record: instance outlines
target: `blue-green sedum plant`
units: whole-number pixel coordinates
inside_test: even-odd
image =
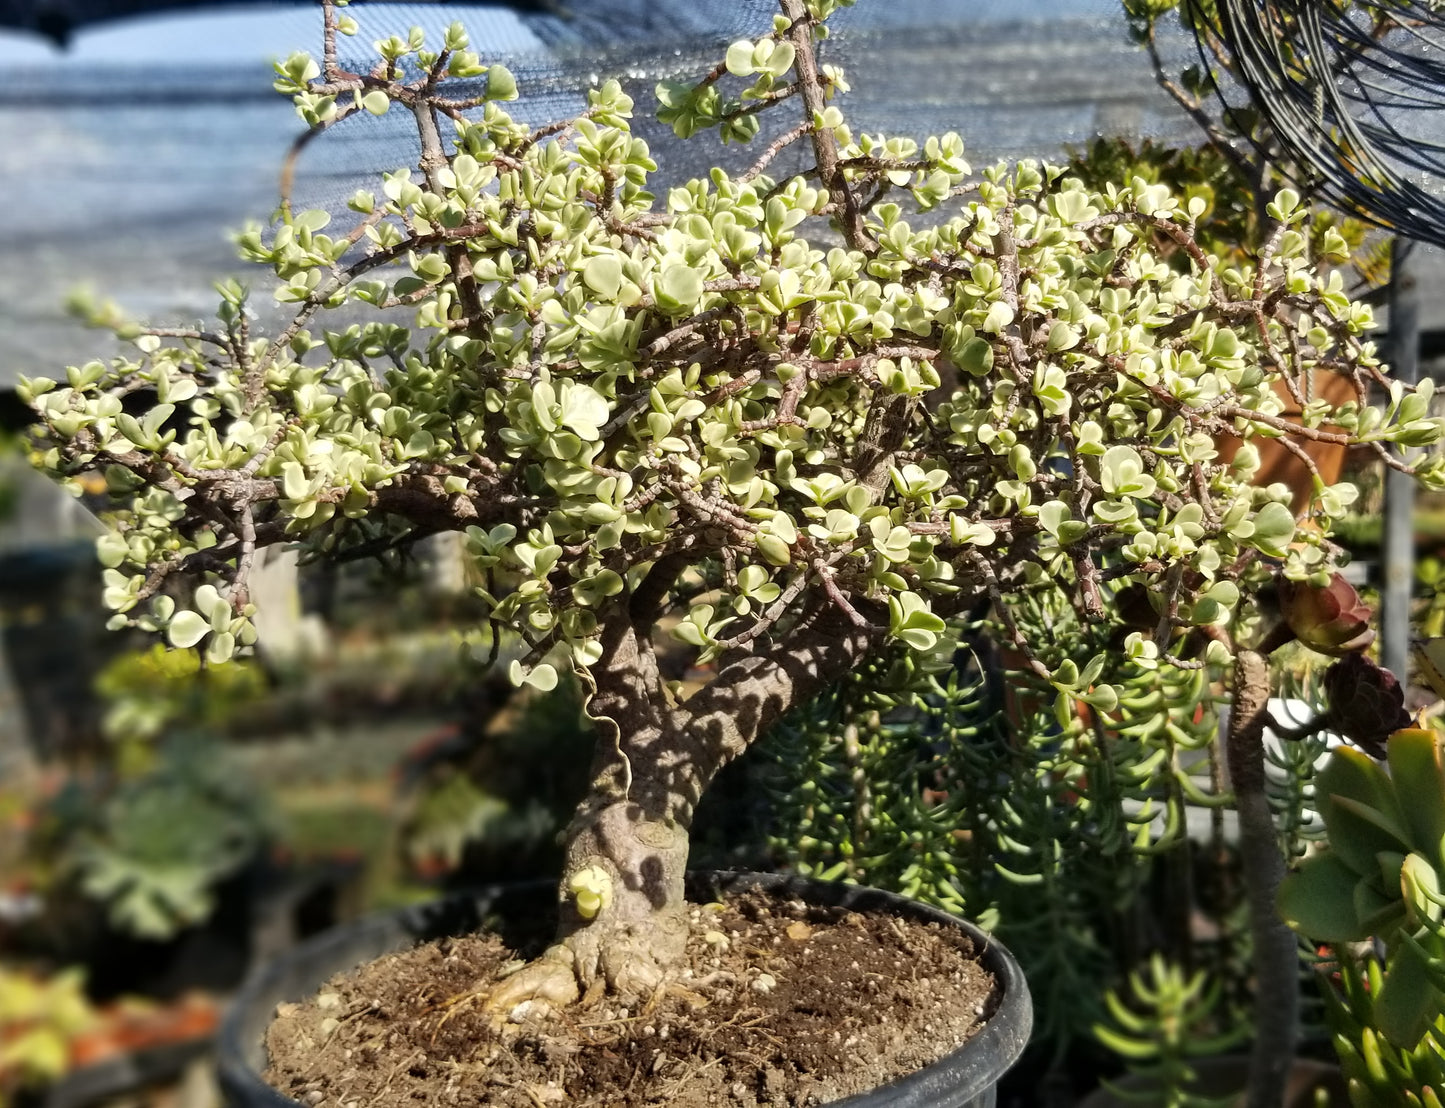
[[[126,504],[100,548],[115,625],[138,625],[219,661],[254,639],[248,580],[260,549],[283,542],[334,555],[441,531],[466,532],[494,643],[504,627],[527,641],[513,678],[545,691],[565,668],[579,673],[599,728],[592,784],[568,831],[555,945],[491,994],[498,1011],[568,1003],[592,987],[648,995],[675,964],[686,934],[682,892],[691,814],[715,774],[783,715],[890,645],[926,668],[951,649],[949,620],[1038,582],[1058,583],[1088,619],[1103,617],[1107,581],[1136,583],[1158,600],[1150,631],[1131,634],[1125,653],[1144,667],[1174,657],[1192,627],[1210,628],[1276,572],[1325,578],[1333,555],[1326,527],[1350,502],[1349,489],[1319,487],[1301,527],[1284,488],[1252,486],[1254,450],[1217,463],[1216,433],[1365,443],[1401,468],[1389,447],[1437,442],[1442,428],[1425,413],[1431,391],[1386,382],[1367,336],[1371,312],[1343,295],[1339,278],[1306,253],[1298,196],[1283,191],[1269,209],[1277,226],[1253,265],[1220,265],[1194,239],[1198,207],[1136,180],[1096,192],[1036,162],[972,172],[956,133],[916,140],[852,132],[837,98],[845,77],[817,60],[816,45],[840,0],[781,0],[778,16],[693,86],[664,85],[662,114],[679,136],[715,129],[739,141],[785,112],[751,167],[651,193],[654,153],[627,128],[633,105],[614,82],[593,90],[579,118],[533,129],[504,110],[519,88],[507,70],[480,62],[458,25],[437,44],[391,37],[365,76],[341,68],[335,43],[357,25],[328,5],[322,60],[297,55],[279,64],[277,84],[315,131],[391,110],[413,118],[422,156],[351,199],[349,219],[283,208],[279,226],[241,236],[243,254],[274,272],[296,318],[273,338],[252,334],[239,286],[226,286],[216,331],[122,328],[136,353],[24,386],[43,423],[42,465],[66,481],[99,470]],[[1102,655],[1045,665],[1020,633],[1010,645],[1066,699],[1113,707]],[[1337,410],[1301,399],[1303,422],[1288,422],[1273,385],[1320,366],[1346,375],[1358,400]],[[668,633],[714,667],[709,682],[690,693],[664,679],[656,655]],[[812,154],[795,177],[769,175],[776,154],[796,143]],[[148,413],[126,413],[121,396],[149,385],[160,399]],[[1414,470],[1439,485],[1445,466],[1433,455]],[[1386,408],[1365,403],[1374,384],[1389,390]]]
[[[59,868],[86,897],[103,906],[113,928],[144,939],[167,940],[187,928],[204,924],[216,910],[218,887],[260,857],[274,833],[274,821],[253,783],[217,750],[197,737],[170,742],[151,771],[122,783],[106,797],[90,795],[77,783],[56,805],[73,811],[55,834]]]
[[[1048,1068],[1057,1069],[1103,1017],[1102,993],[1141,954],[1131,943],[1141,890],[1158,864],[1176,889],[1186,885],[1185,801],[1219,806],[1228,798],[1203,792],[1189,766],[1219,733],[1210,668],[1140,667],[1113,658],[1101,676],[1117,691],[1117,706],[1105,716],[1066,698],[1061,719],[1052,688],[1030,673],[1007,669],[993,642],[1004,626],[993,620],[964,628],[965,644],[946,673],[918,672],[883,656],[789,716],[763,743],[775,798],[775,846],[790,866],[804,873],[896,890],[968,916],[995,932],[1020,959],[1037,1009],[1031,1045]],[[1123,629],[1081,621],[1062,590],[1044,588],[1008,598],[1014,621],[1046,666],[1108,650]]]

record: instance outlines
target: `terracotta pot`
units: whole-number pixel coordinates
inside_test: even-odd
[[[234,1108],[300,1108],[299,1103],[266,1084],[259,1075],[265,1067],[263,1039],[278,1003],[310,997],[329,977],[387,953],[435,938],[478,930],[486,919],[507,915],[509,905],[536,899],[551,883],[496,886],[374,918],[326,933],[299,946],[264,969],[243,987],[221,1026],[217,1047],[217,1073],[227,1104]],[[840,1108],[995,1108],[997,1083],[1026,1047],[1032,1025],[1032,1007],[1027,985],[1014,958],[995,938],[940,909],[878,890],[789,876],[739,873],[699,873],[689,875],[689,898],[705,902],[756,887],[784,898],[872,913],[887,913],[957,927],[970,937],[979,953],[979,964],[995,977],[1004,993],[995,1012],[975,1037],[933,1064],[878,1089],[834,1102]]]
[[[1307,1059],[1296,1059],[1291,1068],[1282,1108],[1316,1108],[1318,1092],[1325,1092],[1325,1108],[1351,1108],[1345,1077],[1338,1066]],[[1222,1057],[1201,1059],[1193,1064],[1199,1080],[1188,1090],[1196,1096],[1220,1098],[1235,1096],[1237,1104],[1243,1104],[1243,1089],[1248,1077],[1249,1058],[1243,1055],[1227,1055]],[[1125,1099],[1102,1087],[1080,1103],[1079,1108],[1124,1108],[1142,1103],[1137,1099]],[[1123,1091],[1132,1094],[1147,1094],[1152,1087],[1148,1082],[1133,1076],[1111,1083]]]
[[[1306,506],[1313,492],[1313,478],[1304,463],[1277,440],[1256,437],[1252,440],[1259,452],[1261,464],[1254,482],[1259,487],[1281,481],[1293,490],[1292,508],[1297,514]],[[1301,442],[1305,452],[1314,463],[1327,486],[1338,482],[1343,473],[1351,447],[1331,443]],[[1313,396],[1327,400],[1335,407],[1356,399],[1353,385],[1346,377],[1324,370],[1313,375]],[[1221,435],[1215,441],[1219,462],[1227,463],[1232,460],[1244,441],[1235,435]],[[1301,412],[1282,381],[1276,380],[1274,390],[1287,405],[1280,417],[1298,424]],[[1336,432],[1342,430],[1327,423],[1322,429]]]

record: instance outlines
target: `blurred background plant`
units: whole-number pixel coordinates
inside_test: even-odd
[[[396,768],[400,795],[399,846],[411,873],[418,879],[453,886],[549,873],[560,859],[559,835],[586,783],[592,745],[590,725],[585,719],[578,685],[569,676],[548,694],[520,693],[499,685],[496,712],[473,714],[410,750]]]
[[[74,1044],[96,1024],[96,1014],[85,995],[81,972],[71,969],[46,978],[0,965],[0,1108],[9,1108],[21,1092],[56,1081],[72,1068]]]
[[[143,772],[154,762],[157,750],[155,740],[177,725],[206,734],[224,730],[259,706],[268,692],[266,677],[255,660],[241,660],[204,666],[197,650],[175,650],[158,644],[118,655],[99,674],[95,688],[105,705],[101,724],[114,751],[116,771],[123,778]]]
[[[1095,1036],[1111,1051],[1128,1060],[1132,1082],[1129,1088],[1105,1082],[1105,1087],[1124,1104],[1146,1105],[1150,1108],[1224,1108],[1230,1098],[1206,1097],[1192,1091],[1200,1079],[1194,1060],[1218,1056],[1237,1047],[1248,1035],[1239,1025],[1219,1034],[1221,996],[1218,982],[1211,982],[1204,971],[1187,972],[1156,954],[1150,958],[1145,969],[1129,974],[1127,997],[1111,987],[1104,994],[1109,1020],[1094,1027]]]
[[[18,490],[14,480],[9,471],[12,467],[18,468],[23,462],[23,454],[18,436],[0,428],[0,525],[13,517],[18,503]]]
[[[154,751],[147,769],[108,780],[72,778],[42,811],[36,845],[52,880],[48,893],[80,895],[103,906],[111,927],[137,938],[163,940],[207,921],[216,907],[216,887],[260,857],[274,834],[264,796],[219,745],[200,733],[177,736]]]
[[[195,651],[169,651],[157,646],[116,655],[97,679],[106,743],[67,765],[52,765],[46,790],[27,812],[24,875],[27,888],[45,903],[49,946],[62,951],[76,930],[92,930],[84,904],[99,907],[109,928],[141,940],[167,940],[208,920],[215,908],[217,887],[263,856],[275,836],[274,820],[262,791],[215,735],[222,722],[243,711],[260,697],[264,686],[254,662],[203,667]]]

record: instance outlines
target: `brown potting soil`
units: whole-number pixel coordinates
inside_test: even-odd
[[[875,1088],[934,1061],[972,1036],[997,1006],[997,989],[963,933],[940,925],[814,906],[749,891],[723,905],[691,906],[689,958],[675,982],[644,1002],[626,1007],[611,997],[580,1004],[544,1021],[495,1027],[481,1002],[481,991],[519,961],[494,934],[447,939],[386,956],[331,981],[306,1002],[280,1005],[267,1037],[270,1084],[309,1108],[388,1108],[392,1106],[451,1105],[546,1108],[551,1105],[690,1108],[817,1105]],[[551,934],[547,921],[539,919],[535,937],[518,948],[534,955]]]

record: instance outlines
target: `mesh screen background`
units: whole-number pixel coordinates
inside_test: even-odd
[[[301,125],[287,101],[270,90],[271,68],[263,58],[226,57],[224,42],[197,42],[203,22],[167,46],[179,23],[171,18],[126,59],[70,61],[65,54],[8,64],[0,52],[0,219],[0,388],[20,373],[47,373],[105,351],[105,343],[64,316],[66,291],[81,283],[158,323],[202,319],[214,309],[213,280],[240,274],[260,291],[255,304],[263,316],[273,315],[260,273],[235,261],[226,233],[250,219],[266,219],[275,204],[278,167]],[[855,130],[919,136],[950,129],[964,134],[973,164],[1029,156],[1054,157],[1100,133],[1194,143],[1199,134],[1155,84],[1145,56],[1129,41],[1117,0],[862,0],[839,15],[823,59],[845,67],[854,90],[842,103]],[[634,127],[648,139],[660,166],[659,187],[704,172],[713,164],[741,167],[755,159],[760,142],[724,148],[709,134],[680,145],[652,117],[659,78],[699,76],[720,57],[719,45],[768,28],[773,0],[564,0],[569,17],[459,4],[353,4],[362,34],[343,42],[343,59],[367,67],[370,42],[418,23],[436,36],[454,18],[463,21],[483,59],[505,61],[517,75],[523,99],[508,109],[533,124],[571,114],[584,104],[583,89],[603,78],[618,77],[638,104]],[[344,196],[416,158],[415,140],[402,113],[348,120],[311,143],[301,159],[296,202],[339,210]],[[272,39],[319,51],[319,13],[292,5],[266,12]],[[1193,45],[1179,34],[1163,44],[1175,69],[1191,61]],[[783,129],[795,122],[788,105],[763,126]],[[779,175],[792,167],[784,156],[769,171]]]

